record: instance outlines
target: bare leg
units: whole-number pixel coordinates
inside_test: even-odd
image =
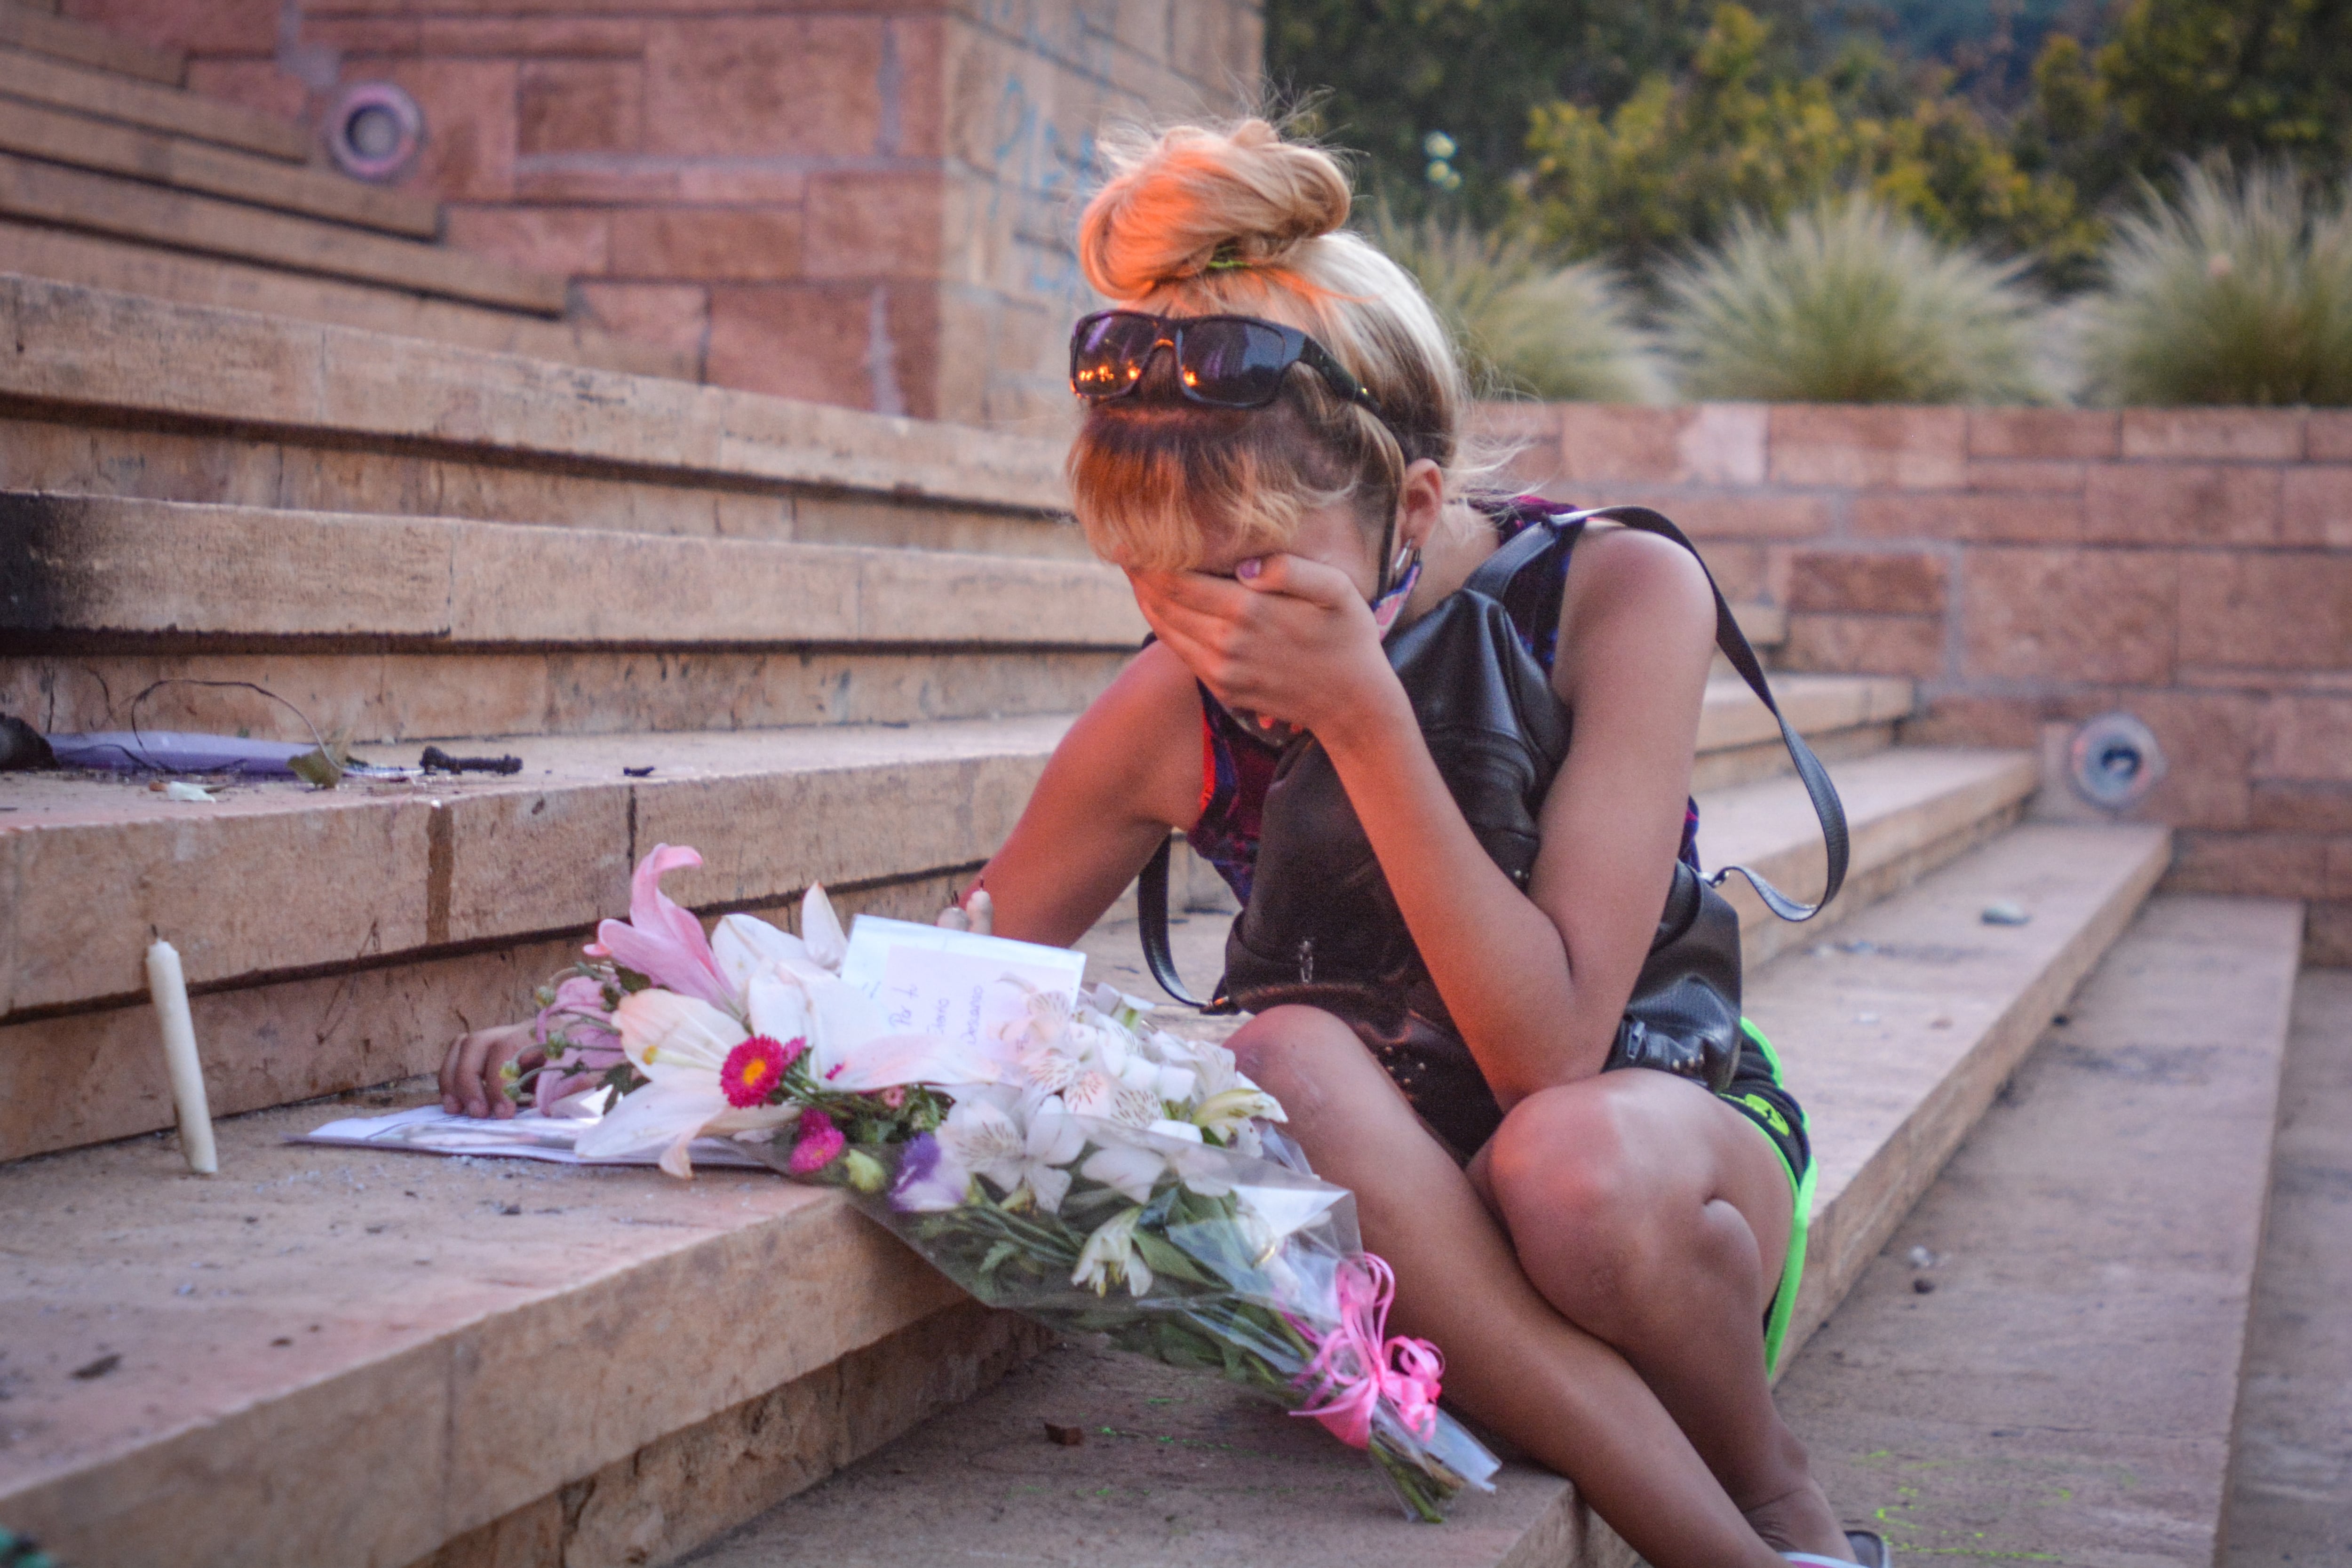
[[[1773,1406],[1764,1371],[1762,1316],[1777,1283],[1792,1219],[1789,1180],[1768,1142],[1704,1088],[1659,1073],[1631,1070],[1543,1091],[1517,1105],[1470,1172],[1502,1219],[1530,1281],[1560,1314],[1620,1351],[1641,1374],[1739,1508],[1775,1547],[1848,1557],[1843,1532],[1808,1469],[1805,1450]]]
[[[1563,1318],[1531,1285],[1502,1228],[1464,1172],[1428,1132],[1355,1035],[1328,1013],[1286,1006],[1254,1018],[1231,1041],[1248,1072],[1283,1100],[1297,1135],[1323,1175],[1355,1191],[1365,1242],[1391,1264],[1399,1279],[1393,1325],[1435,1342],[1447,1357],[1446,1385],[1450,1397],[1545,1466],[1573,1479],[1584,1498],[1656,1568],[1782,1568],[1772,1548],[1751,1527],[1653,1389],[1622,1354]]]

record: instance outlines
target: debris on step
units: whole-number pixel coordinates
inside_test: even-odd
[[[1983,924],[2000,926],[2021,926],[2030,922],[2031,913],[2016,901],[2010,900],[1997,900],[1988,904],[1981,912],[1980,920]]]

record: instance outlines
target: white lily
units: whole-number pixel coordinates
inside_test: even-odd
[[[707,1072],[714,1082],[730,1050],[749,1037],[751,1031],[720,1009],[699,999],[656,988],[626,996],[612,1015],[625,1053],[635,1067],[657,1082],[681,1073]]]
[[[1073,1286],[1093,1288],[1098,1295],[1106,1294],[1110,1284],[1123,1280],[1132,1297],[1141,1298],[1150,1288],[1154,1277],[1135,1248],[1135,1231],[1143,1212],[1140,1206],[1129,1208],[1097,1228],[1087,1239],[1072,1278]]]
[[[653,988],[625,997],[613,1016],[625,1055],[653,1081],[621,1099],[611,1112],[583,1132],[574,1147],[587,1157],[623,1157],[661,1147],[660,1168],[676,1177],[691,1178],[688,1147],[697,1136],[776,1127],[799,1117],[800,1106],[731,1107],[720,1084],[719,1073],[729,1053],[751,1033],[721,1010],[698,999]]]
[[[1078,1166],[1081,1176],[1114,1189],[1132,1202],[1139,1205],[1148,1202],[1161,1173],[1167,1169],[1167,1160],[1151,1149],[1123,1141],[1102,1142],[1100,1130],[1097,1130],[1097,1150]]]
[[[1077,1157],[1087,1142],[1084,1129],[1055,1097],[1046,1099],[1023,1121],[1016,1111],[982,1094],[959,1099],[937,1135],[944,1153],[961,1167],[990,1178],[1012,1201],[1025,1190],[1043,1212],[1056,1213],[1074,1178],[1063,1167]]]

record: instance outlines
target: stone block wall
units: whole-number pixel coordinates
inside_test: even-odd
[[[573,279],[575,310],[616,332],[691,350],[715,384],[919,417],[1055,430],[1067,419],[1066,326],[1089,303],[1069,238],[1078,202],[1097,176],[1097,133],[1107,122],[1231,110],[1256,90],[1263,0],[62,0],[66,15],[192,53],[191,86],[315,124],[340,85],[384,79],[404,87],[425,110],[429,142],[405,185],[445,201],[453,243]]]
[[[1779,602],[1789,612],[1784,668],[1910,676],[1919,682],[1925,711],[1905,729],[1910,741],[2035,747],[2047,728],[2123,708],[2152,727],[2171,770],[2135,816],[2178,829],[2170,886],[2187,890],[2286,896],[2309,901],[2308,953],[2315,963],[2352,963],[2352,411],[2182,409],[2110,411],[1714,405],[1671,408],[1526,405],[1489,410],[1491,426],[1525,443],[1514,467],[1522,482],[1575,504],[1642,501],[1672,515],[1697,540],[1730,596]]]

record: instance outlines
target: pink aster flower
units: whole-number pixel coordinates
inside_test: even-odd
[[[730,1105],[740,1109],[763,1104],[779,1086],[787,1069],[805,1050],[804,1041],[797,1038],[785,1045],[765,1035],[755,1035],[732,1048],[721,1067],[719,1079]]]
[[[585,949],[589,957],[606,958],[644,974],[660,987],[706,1002],[731,1013],[740,1013],[741,1004],[720,969],[698,919],[659,891],[659,879],[671,868],[700,867],[702,858],[691,847],[656,845],[633,873],[629,921],[601,921],[595,942]]]
[[[829,1114],[820,1110],[811,1108],[803,1111],[799,1124],[798,1137],[788,1163],[788,1169],[793,1175],[810,1175],[822,1169],[841,1154],[846,1144],[845,1136],[835,1125]]]

